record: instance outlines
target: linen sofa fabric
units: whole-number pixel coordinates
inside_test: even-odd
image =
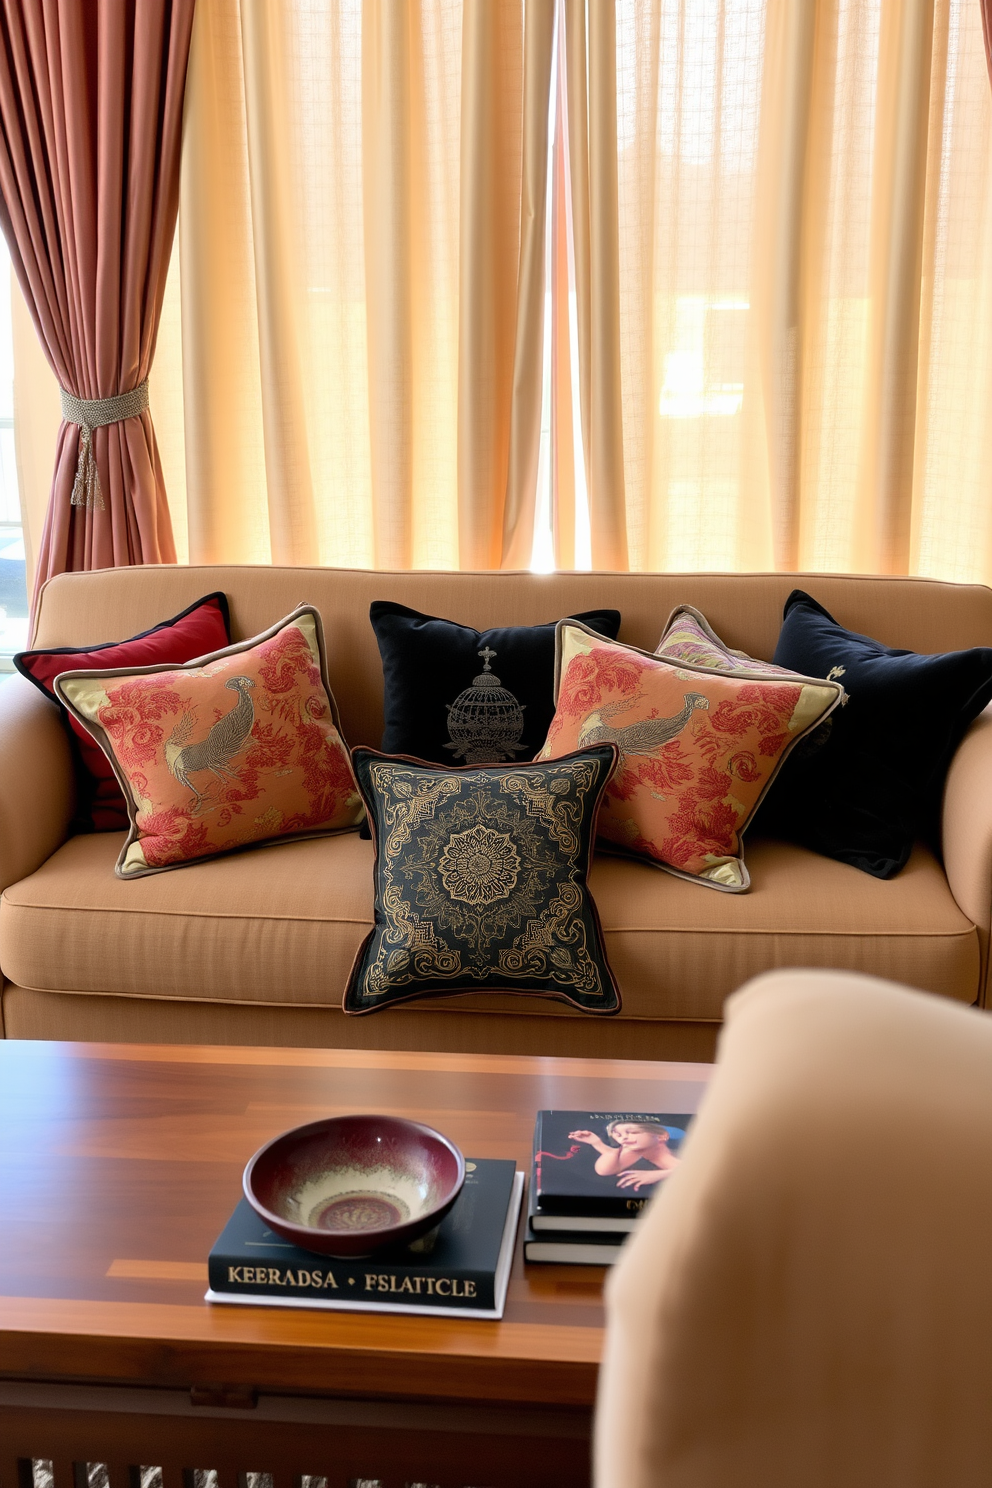
[[[4,681],[0,723],[0,890],[24,879],[48,861],[53,853],[57,852],[71,830],[76,807],[76,781],[70,740],[58,708],[23,677],[15,674]]]
[[[113,869],[124,834],[93,834],[71,838],[36,870],[8,887],[0,903],[0,962],[9,981],[26,989],[281,1007],[330,1007],[339,1012],[352,965],[373,924],[373,846],[351,832],[286,846],[272,845],[132,881],[116,879]],[[600,1040],[574,1052],[601,1053],[618,1020],[637,1024],[639,1044],[626,1046],[626,1057],[663,1057],[664,1021],[716,1025],[726,997],[750,977],[770,967],[810,964],[896,976],[936,994],[971,1001],[979,980],[980,952],[975,926],[957,906],[935,856],[920,844],[896,883],[881,882],[796,845],[757,839],[749,845],[755,883],[747,896],[704,894],[690,881],[666,876],[632,859],[596,853],[587,881],[600,917],[605,950],[624,1003],[616,1018],[596,1020]],[[501,1048],[499,1024],[507,1015],[588,1020],[562,1003],[478,991],[450,999],[425,997],[396,1009],[396,1016],[427,1010],[471,1015],[491,1031],[472,1035],[472,1046]],[[388,1009],[365,1022],[393,1019]]]
[[[230,643],[229,613],[225,594],[217,592],[202,597],[175,616],[123,642],[106,642],[87,647],[55,647],[18,653],[13,658],[15,668],[59,706],[62,717],[67,722],[73,742],[79,792],[76,830],[119,831],[128,826],[127,805],[109,759],[87,729],[67,711],[55,691],[55,679],[61,672],[118,667],[128,669],[158,663],[183,663],[223,648]]]
[[[809,574],[720,574],[444,572],[422,570],[399,573],[324,568],[147,565],[135,572],[125,568],[102,571],[97,579],[87,574],[62,574],[45,585],[36,610],[31,646],[82,645],[124,637],[148,628],[211,589],[224,590],[230,603],[232,634],[239,638],[258,634],[295,608],[304,593],[324,618],[329,675],[340,712],[343,736],[351,743],[380,748],[384,722],[381,656],[368,618],[371,602],[385,599],[433,614],[444,614],[481,631],[507,622],[529,626],[545,622],[549,614],[567,615],[591,609],[620,609],[624,642],[653,654],[664,618],[679,604],[692,603],[728,645],[757,657],[773,657],[781,627],[784,602],[797,583],[815,587],[818,598],[845,626],[876,637],[883,643],[925,653],[992,644],[992,589],[920,579]]]
[[[177,669],[161,665],[137,669],[62,673],[56,680],[56,691],[75,719],[88,729],[111,760],[128,802],[130,829],[114,869],[124,879],[159,872],[262,841],[346,829],[358,824],[361,806],[327,679],[319,612],[301,605],[294,613],[259,636]]]
[[[373,601],[369,615],[382,658],[384,723],[381,746],[385,753],[405,754],[443,765],[521,762],[532,759],[544,743],[554,710],[555,623],[491,627],[481,631],[388,601]],[[621,617],[617,610],[590,611],[576,617],[603,635],[616,638]]]
[[[767,1488],[983,1488],[992,1478],[987,1386],[992,1368],[992,1105],[992,1023],[978,1011],[953,1006],[871,978],[792,970],[764,977],[731,998],[715,1073],[681,1154],[683,1163],[652,1202],[607,1284],[607,1329],[595,1429],[595,1488],[716,1488],[752,1484]]]
[[[620,747],[620,760],[600,816],[599,833],[616,850],[631,852],[669,871],[728,892],[744,892],[751,882],[742,858],[741,835],[788,751],[837,707],[844,694],[839,684],[792,675],[733,674],[658,657],[603,639],[573,620],[559,623],[556,665],[556,711],[541,758],[549,758],[568,749],[608,740]]]
[[[73,812],[69,746],[55,709],[20,676],[5,683],[0,730],[0,957],[8,1034],[23,1037],[139,1038],[143,1017],[158,1040],[599,1055],[629,1058],[710,1058],[725,997],[747,977],[777,965],[818,965],[873,972],[967,1002],[986,997],[988,927],[992,910],[992,822],[984,782],[992,770],[990,712],[973,723],[949,771],[941,845],[947,874],[929,847],[918,844],[900,876],[881,882],[797,844],[762,839],[760,818],[747,835],[752,888],[746,895],[708,894],[643,862],[597,853],[589,877],[624,1006],[617,1017],[592,1019],[552,999],[477,995],[419,999],[364,1019],[344,1018],[339,1004],[355,952],[372,924],[372,847],[353,833],[229,856],[131,883],[114,879],[113,865],[124,837],[110,834],[64,840]],[[679,604],[692,603],[730,647],[760,658],[773,655],[785,599],[795,586],[811,587],[844,625],[890,645],[937,652],[992,644],[992,590],[929,580],[818,575],[394,573],[316,569],[161,566],[58,576],[43,587],[36,613],[32,646],[83,645],[131,636],[216,588],[228,594],[235,637],[258,634],[308,594],[325,620],[328,671],[347,740],[377,746],[383,728],[381,663],[367,613],[372,600],[386,598],[484,630],[507,620],[536,625],[551,615],[614,607],[623,611],[623,639],[652,654],[666,616]],[[299,934],[306,951],[287,959],[281,949]],[[311,886],[306,907],[299,905],[300,876]]]
[[[989,959],[989,926],[992,919],[992,791],[987,787],[992,775],[992,708],[986,708],[971,726],[953,758],[946,778],[940,825],[940,843],[942,864],[950,890],[961,910],[976,924],[983,964],[987,970]]]
[[[841,677],[849,700],[833,718],[820,748],[796,755],[785,768],[763,814],[763,829],[793,837],[807,846],[883,879],[902,869],[918,834],[935,835],[946,772],[966,729],[992,699],[992,648],[984,646],[929,656],[891,646],[844,627],[812,596],[797,588],[788,597],[774,661],[817,675]]]
[[[357,957],[342,1001],[346,1013],[362,1014],[427,993],[447,995],[477,991],[554,996],[586,1012],[615,1013],[621,1000],[604,952],[597,910],[586,884],[600,802],[617,760],[616,747],[608,743],[542,764],[444,769],[359,748],[352,757],[375,843],[373,928]]]

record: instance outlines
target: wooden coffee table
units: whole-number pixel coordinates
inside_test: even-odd
[[[520,1239],[503,1322],[209,1306],[204,1301],[207,1253],[239,1197],[242,1166],[272,1134],[325,1114],[361,1110],[398,1113],[438,1126],[471,1157],[513,1157],[526,1172],[538,1108],[695,1110],[711,1065],[362,1051],[0,1042],[0,1488],[47,1484],[50,1463],[56,1488],[155,1488],[300,1488],[345,1488],[356,1480],[460,1488],[555,1488],[588,1482],[588,1441],[602,1339],[602,1270],[522,1264]]]

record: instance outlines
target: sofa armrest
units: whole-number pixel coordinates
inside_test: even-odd
[[[989,1006],[989,945],[992,922],[992,709],[991,705],[973,723],[956,752],[947,776],[942,813],[942,845],[945,870],[952,893],[959,907],[978,927],[982,959],[980,1005]]]
[[[0,684],[0,892],[34,871],[64,842],[75,806],[75,784],[70,745],[56,705],[19,674]]]

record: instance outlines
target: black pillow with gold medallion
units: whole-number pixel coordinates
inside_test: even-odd
[[[557,998],[590,1013],[611,1014],[620,1011],[620,994],[605,953],[598,913],[587,883],[600,801],[618,760],[615,744],[584,748],[550,761],[451,768],[361,747],[352,751],[354,772],[366,806],[375,848],[373,929],[360,948],[343,998],[344,1012],[360,1015],[419,996],[498,991]]]

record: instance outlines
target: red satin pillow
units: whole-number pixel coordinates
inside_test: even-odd
[[[60,673],[84,669],[135,668],[158,664],[181,664],[225,647],[230,644],[229,613],[226,595],[217,591],[198,600],[178,615],[128,640],[78,648],[58,648],[21,652],[12,659],[17,670],[60,706],[77,746],[79,797],[76,826],[83,830],[108,831],[125,830],[130,826],[126,802],[108,759],[87,730],[69,714],[54,692],[54,680]]]

